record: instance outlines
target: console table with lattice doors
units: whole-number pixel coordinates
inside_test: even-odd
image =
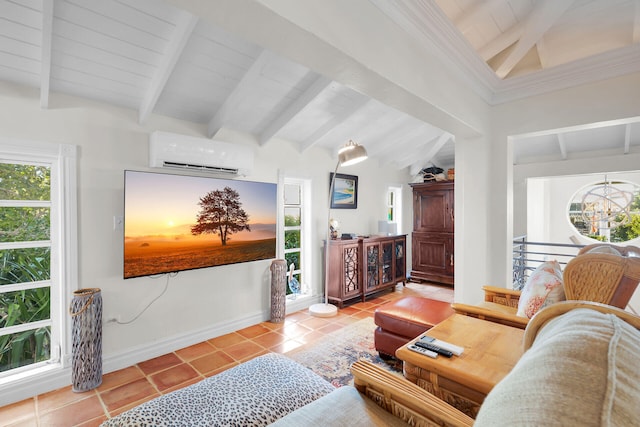
[[[329,302],[337,304],[341,309],[346,301],[358,298],[365,302],[367,296],[388,288],[394,289],[398,283],[403,283],[406,279],[406,235],[371,237],[346,240],[331,240],[329,244],[328,257],[329,266],[328,271],[328,285]]]

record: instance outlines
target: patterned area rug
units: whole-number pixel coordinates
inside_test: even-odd
[[[307,346],[302,347],[286,354],[290,358],[307,367],[337,387],[354,383],[350,370],[351,364],[360,359],[366,359],[395,374],[402,376],[402,363],[397,361],[386,361],[380,358],[374,346],[374,331],[376,327],[372,318],[366,318],[345,327]]]

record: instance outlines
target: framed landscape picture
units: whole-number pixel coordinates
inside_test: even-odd
[[[331,209],[357,209],[358,177],[353,175],[336,174],[334,186],[331,196]],[[334,173],[330,173],[330,184],[333,177]]]

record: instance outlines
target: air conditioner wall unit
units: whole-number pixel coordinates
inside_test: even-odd
[[[253,168],[254,156],[253,150],[249,147],[213,140],[165,132],[156,131],[150,134],[149,147],[149,167],[186,169],[228,176],[245,176],[250,175]]]

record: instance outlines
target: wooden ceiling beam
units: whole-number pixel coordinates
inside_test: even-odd
[[[53,26],[53,13],[55,2],[55,0],[43,1],[42,20],[42,33],[41,56],[40,92],[40,104],[41,108],[48,108],[50,85],[51,61]]]
[[[269,51],[265,49],[260,54],[246,72],[218,110],[216,112],[208,124],[208,136],[213,137],[223,127],[229,116],[243,100],[248,99],[251,95],[250,91],[255,87],[255,83],[259,78],[266,64],[276,59],[275,55]]]
[[[496,74],[503,79],[509,74],[518,63],[528,52],[543,36],[546,31],[553,26],[553,25],[572,4],[575,0],[542,0],[535,3],[534,7],[524,23],[524,31],[521,37],[507,57],[497,69]]]
[[[191,36],[199,18],[187,12],[182,12],[177,22],[176,27],[170,40],[166,52],[153,76],[139,108],[138,120],[140,124],[143,124],[154,109],[157,102],[187,43]]]
[[[416,126],[412,117],[404,116],[390,122],[384,127],[384,131],[380,132],[371,138],[379,141],[372,148],[366,147],[370,156],[384,156],[388,153],[401,149],[406,145],[412,146],[415,142],[414,139],[423,134],[421,126]]]
[[[550,52],[548,48],[547,49],[547,44],[543,35],[536,43],[536,48],[540,64],[542,69],[547,68],[549,61]]]
[[[630,152],[631,138],[631,125],[626,123],[625,128],[624,151],[624,154],[628,154]]]
[[[460,16],[455,19],[455,26],[463,33],[473,26],[476,21],[480,18],[482,14],[487,13],[497,5],[504,4],[504,0],[484,0],[475,2],[475,4]]]
[[[415,164],[419,164],[423,165],[422,167],[430,162],[442,148],[445,144],[451,140],[452,135],[447,132],[443,132],[443,133],[429,142],[426,151],[419,147],[417,151],[415,150],[403,157],[398,158],[394,161],[400,170],[401,169]]]
[[[567,150],[566,146],[566,142],[564,138],[564,134],[559,133],[561,134],[557,134],[557,137],[562,159],[565,160],[568,158]]]
[[[303,152],[317,143],[319,139],[325,136],[342,123],[346,121],[358,111],[365,107],[366,103],[373,102],[369,97],[358,93],[353,103],[341,114],[335,116],[313,132],[313,133],[300,144],[300,152]]]
[[[404,168],[413,162],[422,162],[423,156],[418,154],[423,151],[423,147],[436,141],[437,137],[429,140],[422,135],[415,135],[414,131],[412,135],[404,140],[404,148],[400,149],[400,147],[392,146],[393,154],[382,155],[378,155],[381,168],[382,167],[387,167],[394,163],[399,169],[401,168],[400,164],[405,164]]]
[[[523,23],[519,23],[508,29],[508,30],[492,40],[479,49],[478,52],[484,61],[487,61],[518,41],[524,32],[524,27]]]
[[[301,95],[291,102],[289,106],[264,129],[258,137],[259,145],[264,145],[305,108],[325,90],[326,90],[333,81],[328,78],[320,75]],[[314,72],[310,71],[310,73],[317,74]]]

